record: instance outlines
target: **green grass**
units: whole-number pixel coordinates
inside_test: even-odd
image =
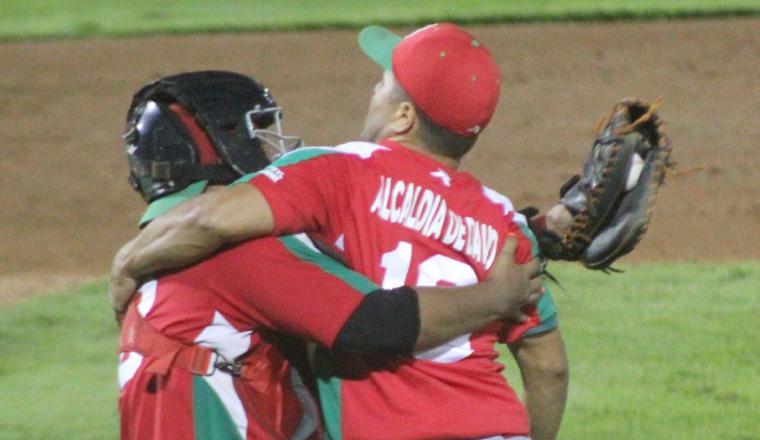
[[[0,410],[0,436],[3,440],[100,439],[118,439],[117,384],[116,374],[118,339],[117,328],[108,308],[105,292],[105,282],[85,286],[71,293],[33,298],[8,309],[0,309]]]
[[[224,0],[211,2],[202,0],[45,0],[0,0],[0,38],[5,40],[42,38],[133,35],[137,34],[222,31],[227,32],[276,29],[295,29],[333,27],[354,27],[370,23],[406,25],[448,20],[464,23],[478,22],[485,23],[523,21],[613,19],[681,17],[690,16],[755,15],[760,11],[760,0],[521,0],[391,0],[387,1],[365,0],[346,1],[332,0],[293,0],[285,1],[257,0]]]
[[[553,289],[560,314],[560,323],[571,364],[571,382],[568,406],[560,438],[582,439],[760,439],[760,374],[760,327],[755,320],[760,314],[760,262],[725,265],[695,264],[668,264],[629,266],[623,275],[607,275],[562,265],[554,269],[567,290]],[[519,381],[512,359],[503,355],[511,382]]]
[[[610,276],[569,265],[558,265],[553,269],[566,289],[553,289],[571,365],[571,383],[569,400],[560,439],[730,439],[741,440],[760,439],[760,374],[760,327],[755,320],[760,314],[760,261],[718,265],[674,263],[625,266],[626,274]],[[100,282],[64,294],[32,298],[0,312],[0,439],[117,439],[116,330],[105,297],[105,283]],[[515,367],[505,355],[509,380],[519,385]]]

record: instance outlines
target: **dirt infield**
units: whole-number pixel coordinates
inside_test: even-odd
[[[623,96],[664,97],[663,114],[675,145],[674,157],[682,169],[705,164],[705,171],[670,180],[661,195],[648,236],[630,260],[722,260],[760,258],[760,144],[760,80],[760,18],[746,19],[588,24],[505,25],[470,28],[490,47],[503,68],[503,96],[495,118],[464,166],[487,184],[509,195],[518,206],[531,203],[546,207],[556,198],[555,190],[578,168],[590,144],[595,121]],[[287,131],[302,134],[310,144],[329,145],[351,139],[360,129],[371,88],[380,75],[375,66],[360,55],[353,31],[272,33],[1,44],[0,125],[3,143],[0,153],[0,277],[13,280],[105,274],[114,251],[135,232],[143,203],[127,184],[126,162],[120,137],[132,93],[149,80],[175,72],[203,69],[227,69],[252,75],[268,85],[285,110]]]

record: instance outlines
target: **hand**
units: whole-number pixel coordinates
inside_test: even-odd
[[[112,273],[109,282],[109,297],[118,324],[121,325],[121,323],[129,305],[132,297],[137,289],[137,280],[127,276],[116,273]]]
[[[113,308],[117,322],[120,326],[128,307],[132,297],[137,289],[138,283],[136,279],[125,272],[125,257],[129,252],[132,246],[133,242],[129,242],[121,248],[114,258],[109,281],[109,289],[108,293],[112,308]]]
[[[535,303],[539,300],[544,291],[544,276],[540,275],[541,269],[540,261],[533,259],[524,264],[515,263],[515,252],[518,242],[517,237],[513,236],[508,236],[503,247],[494,264],[494,268],[488,281],[494,286],[496,295],[500,297],[503,308],[501,312],[503,318],[520,322],[526,321],[529,317],[521,310],[523,306]]]
[[[565,233],[572,223],[573,219],[572,213],[562,204],[557,204],[548,211],[546,215],[546,227],[551,231],[561,236]]]

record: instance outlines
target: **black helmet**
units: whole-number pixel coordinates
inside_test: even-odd
[[[233,72],[213,71],[202,71],[169,76],[147,85],[135,94],[127,116],[127,127],[124,136],[130,167],[130,183],[148,202],[183,189],[195,181],[206,180],[216,184],[227,184],[246,174],[257,171],[270,164],[263,145],[285,148],[283,140],[296,139],[282,136],[280,129],[281,111],[269,92],[253,79]],[[276,125],[277,132],[267,130],[272,124]],[[275,137],[279,142],[272,141],[267,135]]]

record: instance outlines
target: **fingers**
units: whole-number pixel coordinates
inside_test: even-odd
[[[513,256],[516,250],[518,243],[517,237],[513,234],[509,234],[506,238],[502,250],[502,255]]]
[[[514,264],[514,254],[517,247],[517,238],[512,234],[506,237],[506,239],[501,251],[497,256],[493,268],[489,277],[491,279],[498,279],[503,278]]]
[[[528,277],[533,278],[537,275],[541,273],[541,264],[540,260],[534,258],[522,265],[524,272],[528,274]]]
[[[544,286],[544,280],[543,276],[539,276],[532,279],[528,282],[528,293],[525,299],[525,305],[534,304],[539,300],[545,291]]]
[[[529,292],[523,296],[518,309],[511,313],[511,315],[506,319],[518,323],[526,323],[532,316],[525,310],[526,306],[532,305],[537,303],[543,295],[545,291],[544,282],[544,276],[540,275],[529,279],[526,283],[524,292]]]
[[[126,277],[112,277],[108,292],[112,307],[117,316],[125,312],[130,301],[136,290],[137,286],[136,280]]]
[[[529,282],[529,287],[530,295],[539,294],[537,295],[543,294],[544,290],[544,276],[538,276],[533,278]]]

